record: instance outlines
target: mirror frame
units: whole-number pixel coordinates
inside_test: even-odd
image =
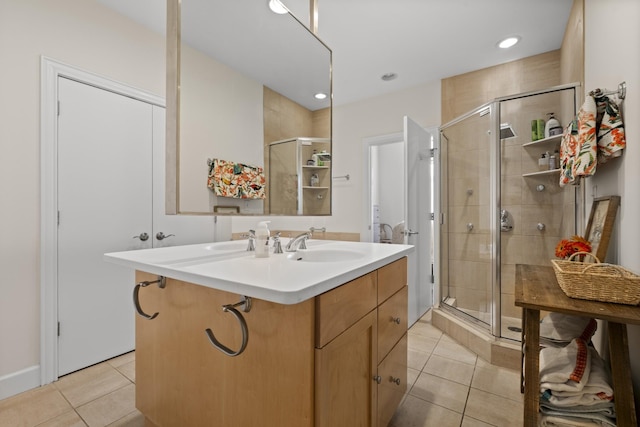
[[[179,180],[180,174],[180,66],[181,56],[180,52],[181,34],[181,0],[166,0],[167,7],[166,20],[166,118],[165,163],[165,213],[169,215],[195,215],[220,216],[218,212],[183,212],[180,208]],[[309,0],[309,26],[307,27],[290,12],[290,16],[297,21],[323,44],[330,51],[330,96],[330,107],[331,112],[329,117],[330,139],[332,141],[333,115],[333,83],[332,79],[333,67],[331,58],[333,53],[321,40],[317,38],[318,12],[317,0]],[[271,216],[267,211],[260,214],[248,214],[244,216],[260,215]],[[328,215],[332,215],[332,206]],[[233,214],[226,214],[223,216],[233,216]]]

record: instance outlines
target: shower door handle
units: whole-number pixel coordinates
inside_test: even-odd
[[[404,235],[407,236],[415,235],[419,234],[419,232],[411,230],[412,229],[405,229],[403,232]]]

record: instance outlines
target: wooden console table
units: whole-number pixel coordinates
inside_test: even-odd
[[[626,324],[640,324],[640,307],[627,305],[574,299],[566,296],[558,284],[552,267],[527,265],[516,265],[515,305],[523,308],[523,319],[524,371],[524,426],[538,426],[538,420],[540,392],[539,387],[539,350],[540,310],[606,320],[609,328],[609,346],[617,423],[618,427],[637,427],[636,416],[630,368],[627,331]]]

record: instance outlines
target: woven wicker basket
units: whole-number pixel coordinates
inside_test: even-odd
[[[594,255],[584,252],[577,252],[567,260],[551,260],[558,283],[565,294],[569,297],[573,298],[634,305],[638,305],[640,301],[640,277],[618,265],[602,263]],[[588,255],[595,259],[595,263],[572,261],[573,257]]]

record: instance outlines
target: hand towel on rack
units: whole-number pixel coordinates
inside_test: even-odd
[[[559,182],[560,186],[564,186],[568,184],[577,184],[582,176],[590,176],[594,174],[596,169],[597,161],[596,121],[597,109],[596,102],[593,96],[588,95],[576,118],[565,128],[560,147],[560,163],[561,173]]]
[[[603,95],[603,93],[599,88],[589,94],[594,96],[597,106],[597,115],[596,119],[597,129],[597,156],[598,164],[606,163],[611,158],[622,156],[622,150],[626,147],[625,132],[618,104],[613,100],[607,96]]]
[[[217,159],[213,159],[210,164],[207,185],[217,196],[246,199],[265,199],[265,178],[262,167],[254,166]]]

